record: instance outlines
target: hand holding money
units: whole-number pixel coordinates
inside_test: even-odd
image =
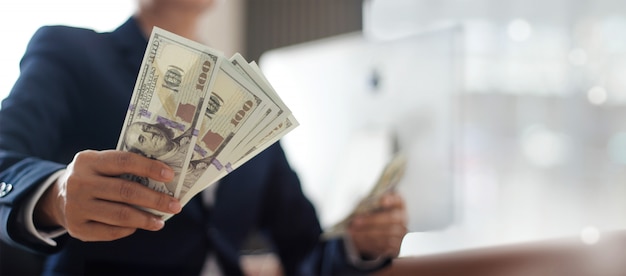
[[[174,170],[175,176],[171,181],[161,182],[154,179],[132,175],[123,175],[156,191],[162,192],[177,198],[184,204],[196,194],[217,181],[275,142],[299,124],[256,66],[247,62],[238,53],[229,60],[216,50],[155,27],[150,37],[117,146],[118,150],[129,151],[164,162]],[[148,210],[160,215],[169,216],[152,210]]]
[[[397,153],[385,167],[377,182],[367,196],[364,197],[355,207],[349,215],[326,231],[323,234],[325,238],[330,238],[340,236],[346,233],[346,231],[352,219],[357,216],[372,213],[380,209],[381,209],[381,199],[387,194],[393,192],[404,175],[407,162],[406,156],[401,153]]]
[[[349,224],[346,229],[347,242],[351,242],[360,255],[369,259],[376,259],[382,257],[389,257],[393,258],[399,256],[402,241],[407,232],[407,216],[406,209],[402,195],[392,191],[384,194],[378,202],[381,206],[374,211],[352,216]]]
[[[85,241],[107,241],[119,239],[130,235],[138,229],[153,231],[160,230],[164,225],[163,220],[153,215],[142,211],[131,206],[140,206],[145,209],[153,210],[173,214],[180,212],[182,207],[178,200],[164,193],[158,192],[141,185],[136,185],[114,176],[123,173],[127,173],[160,181],[167,182],[173,178],[174,174],[169,167],[161,162],[126,152],[110,150],[100,151],[86,150],[77,153],[73,161],[68,164],[67,169],[61,171],[55,182],[45,191],[37,205],[34,214],[38,227],[56,228],[61,227],[69,232],[72,237]]]

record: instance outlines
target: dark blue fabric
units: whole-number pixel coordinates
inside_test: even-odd
[[[0,111],[0,180],[12,184],[14,189],[9,196],[0,199],[1,238],[13,245],[43,254],[50,254],[45,269],[47,274],[86,274],[131,275],[198,274],[207,252],[215,254],[226,275],[242,274],[239,266],[240,250],[252,231],[258,229],[267,234],[271,245],[280,257],[287,275],[319,274],[325,258],[321,255],[335,256],[324,266],[329,270],[352,274],[359,272],[347,264],[342,244],[339,240],[323,242],[318,239],[321,231],[314,208],[304,196],[297,176],[291,169],[279,144],[275,144],[224,178],[216,191],[216,201],[209,215],[203,208],[199,197],[194,198],[181,213],[171,218],[159,232],[139,231],[129,237],[110,242],[82,242],[66,235],[58,240],[60,247],[51,247],[36,240],[25,231],[23,224],[15,214],[33,189],[51,174],[67,165],[77,152],[86,149],[102,150],[115,148],[147,41],[135,22],[133,17],[112,33],[97,33],[90,30],[58,26],[43,27],[33,37],[21,62],[21,74],[10,94],[3,102]]]

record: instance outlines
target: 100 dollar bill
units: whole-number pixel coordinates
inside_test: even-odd
[[[267,96],[240,76],[232,65],[227,62],[223,62],[218,69],[217,77],[210,92],[209,103],[202,115],[201,121],[198,126],[199,130],[198,138],[195,143],[187,175],[177,194],[182,198],[196,185],[204,188],[218,180],[218,172],[224,170],[229,171],[228,165],[221,158],[231,153],[230,148],[248,135],[259,120],[261,120],[268,111],[275,110]]]
[[[217,159],[224,168],[219,170],[217,166],[208,167],[188,192],[181,197],[181,202],[186,203],[196,194],[209,186],[246,162],[279,140],[279,139],[299,125],[299,123],[271,86],[256,64],[253,62],[244,66],[245,60],[238,53],[229,60],[237,68],[241,75],[238,79],[243,78],[242,83],[253,84],[258,88],[250,90],[264,93],[271,101],[267,106],[278,110],[277,114],[267,113],[263,109],[257,114],[264,114],[261,116],[252,116],[252,124],[254,129],[250,131],[240,131],[236,134],[238,143],[230,143],[225,149],[221,151]],[[262,138],[251,144],[244,141],[249,141],[253,137],[260,137]],[[263,124],[267,124],[265,128],[259,129]],[[237,59],[240,64],[232,62]],[[268,118],[272,119],[268,123]]]
[[[117,149],[134,152],[167,163],[175,172],[175,178],[167,184],[150,179],[133,176],[125,176],[157,191],[176,196],[184,179],[192,152],[189,147],[195,144],[198,132],[197,127],[203,111],[206,107],[205,99],[215,77],[221,60],[221,54],[193,41],[189,41],[158,28],[153,29],[140,69],[118,143]]]

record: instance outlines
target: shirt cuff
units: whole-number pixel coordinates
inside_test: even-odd
[[[33,218],[34,214],[34,210],[36,205],[47,188],[54,184],[57,179],[64,173],[65,169],[63,169],[56,172],[47,178],[45,182],[42,183],[34,193],[32,197],[28,200],[22,214],[25,224],[27,231],[39,240],[51,246],[57,246],[56,240],[52,240],[68,232],[64,228],[60,227],[56,229],[45,231],[39,230],[35,227]]]
[[[384,263],[386,259],[384,257],[380,256],[376,258],[371,260],[367,260],[363,259],[357,250],[353,242],[351,237],[346,233],[343,237],[345,249],[347,253],[348,262],[358,269],[369,270],[378,267]]]

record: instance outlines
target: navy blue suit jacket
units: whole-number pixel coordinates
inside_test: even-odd
[[[65,167],[77,152],[87,149],[103,150],[115,148],[147,42],[133,18],[111,33],[97,33],[91,30],[59,26],[43,27],[33,37],[21,62],[21,74],[9,96],[3,102],[0,111],[0,182],[11,184],[13,189],[0,200],[1,238],[10,244],[49,255],[45,270],[64,273],[147,274],[198,274],[207,252],[215,254],[224,272],[229,275],[241,273],[238,265],[241,248],[252,231],[258,230],[267,235],[269,243],[278,255],[287,274],[307,274],[354,273],[359,272],[346,262],[342,240],[320,241],[321,229],[313,207],[303,194],[298,178],[289,166],[278,142],[224,178],[217,189],[215,205],[209,210],[203,207],[198,197],[189,202],[181,213],[168,220],[161,232],[139,231],[129,237],[110,242],[82,242],[66,235],[58,239],[59,246],[52,247],[40,242],[26,232],[18,212],[35,188],[54,172]]]

